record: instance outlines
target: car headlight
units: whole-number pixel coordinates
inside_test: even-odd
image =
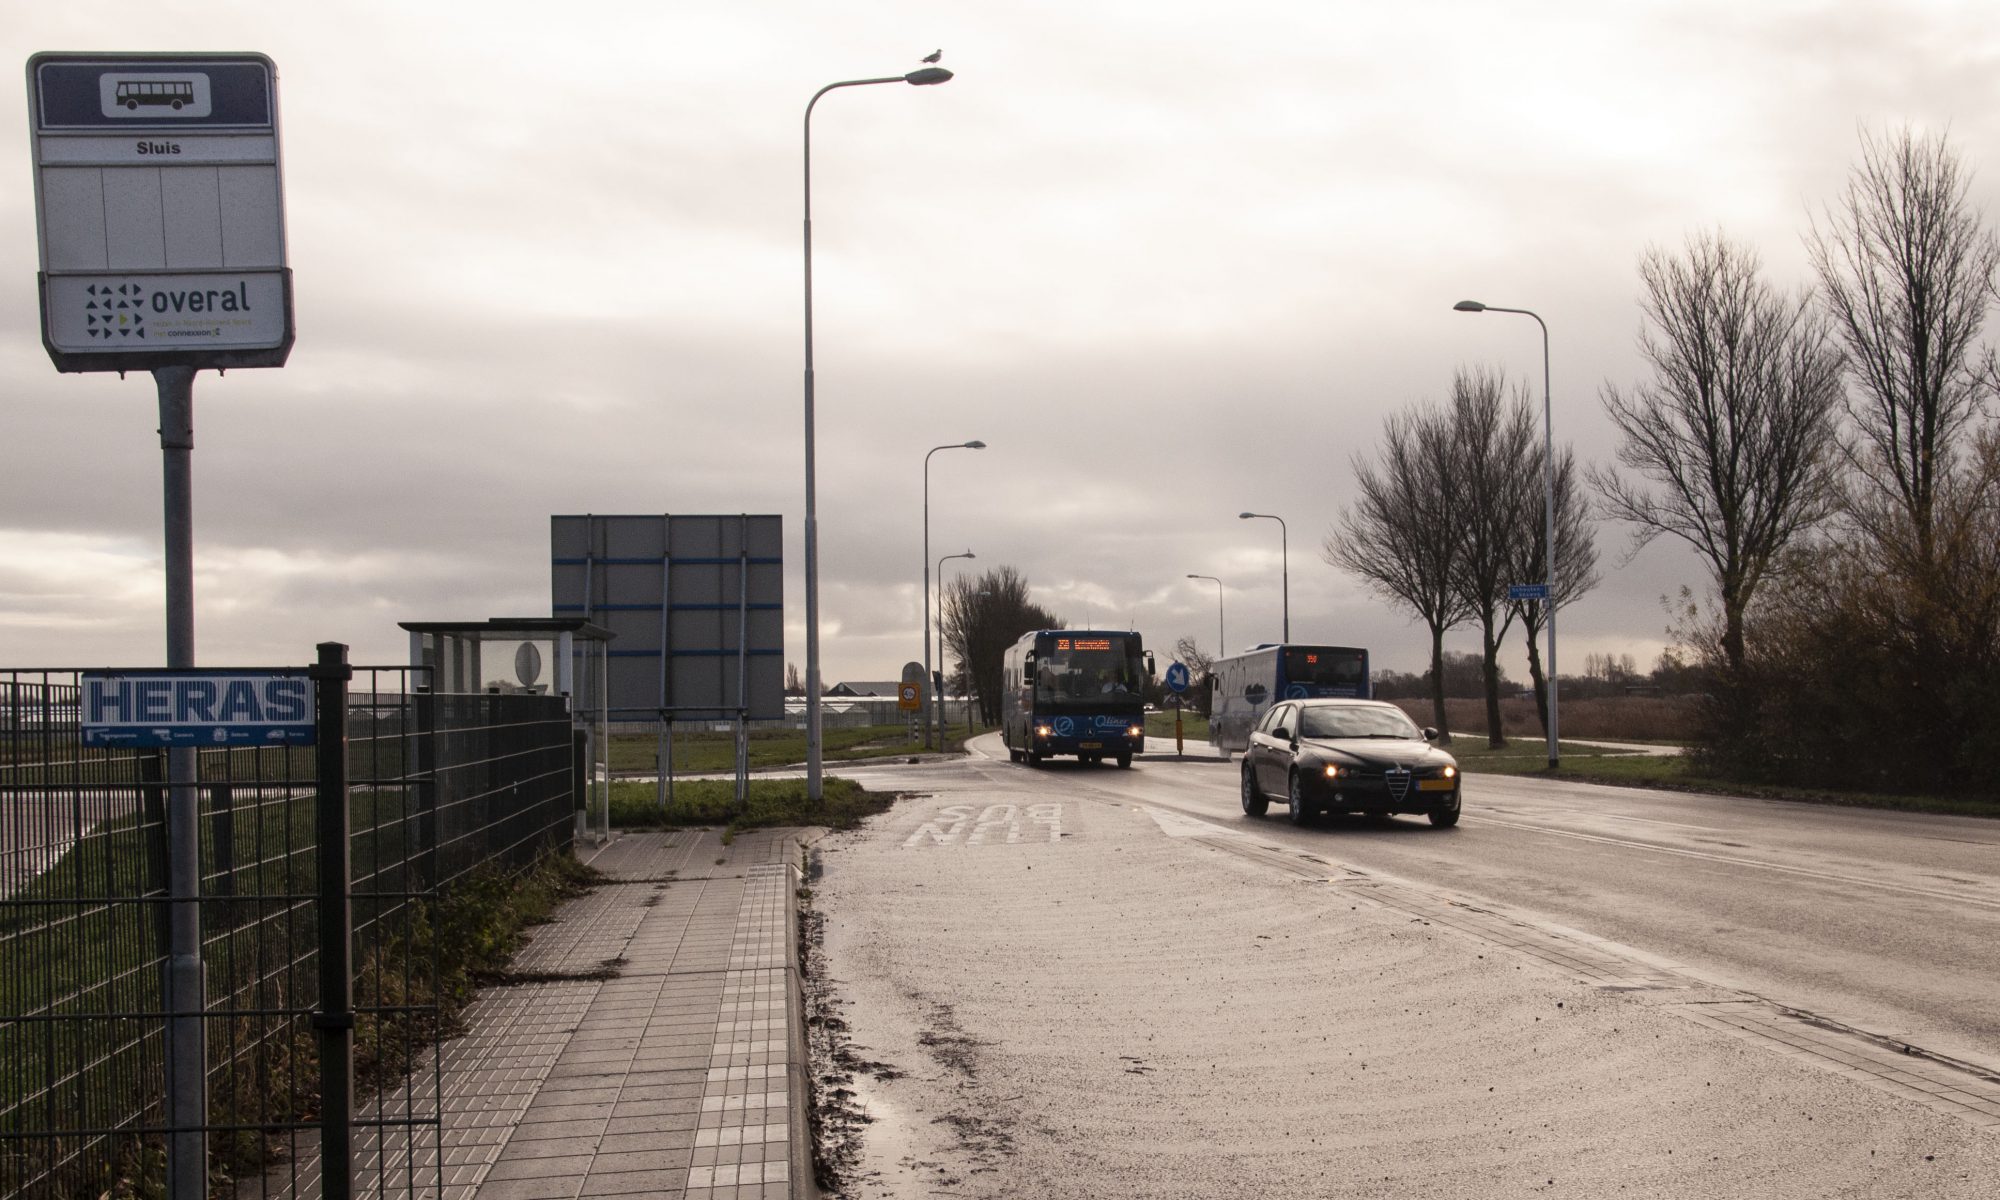
[[[1053,731],[1051,726],[1044,724],[1036,727],[1035,732],[1037,737],[1046,738],[1052,736]]]
[[[1334,763],[1328,763],[1323,768],[1325,777],[1330,778],[1339,778],[1343,773],[1341,766]]]
[[[1441,772],[1443,778],[1450,779],[1455,778],[1457,774],[1456,766],[1446,765]]]

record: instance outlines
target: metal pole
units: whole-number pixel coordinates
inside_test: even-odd
[[[741,518],[739,526],[739,607],[736,731],[736,777],[735,802],[739,812],[747,810],[747,766],[748,762],[747,731],[748,704],[747,700],[748,586],[749,559],[746,515]]]
[[[319,1004],[313,1016],[321,1064],[321,1194],[324,1200],[348,1200],[353,1191],[352,1122],[354,1100],[351,873],[349,832],[348,723],[347,692],[352,673],[343,643],[321,643],[313,675],[316,705],[317,840]]]
[[[823,759],[818,600],[818,545],[816,506],[811,197],[810,118],[819,98],[838,88],[898,82],[925,85],[945,82],[953,76],[942,68],[930,68],[905,75],[837,82],[818,89],[806,107],[803,120],[804,396],[804,480],[805,484],[804,555],[807,656],[807,798],[815,804],[823,801]]]
[[[172,1014],[168,1025],[169,1189],[170,1200],[204,1200],[207,1194],[206,1125],[205,984],[201,950],[199,800],[197,751],[191,747],[173,747],[168,750],[168,924],[167,1011]],[[192,366],[155,368],[164,490],[166,657],[169,669],[195,666],[193,591],[192,480],[193,421]]]
[[[1281,525],[1281,554],[1282,638],[1284,642],[1289,643],[1289,585],[1288,562],[1288,529],[1283,519],[1273,516]]]
[[[666,663],[674,652],[674,629],[670,623],[674,585],[674,521],[663,511],[660,515],[660,728],[654,749],[654,779],[652,785],[654,801],[666,813],[666,773],[668,769],[668,736],[665,725],[673,718],[665,711],[674,704],[666,676]]]
[[[1549,338],[1547,326],[1538,315],[1530,313],[1541,327],[1543,338],[1545,378],[1545,528],[1546,574],[1549,593],[1548,606],[1549,709],[1548,748],[1548,765],[1551,770],[1559,768],[1559,676],[1557,668],[1557,600],[1555,520],[1555,503],[1553,483],[1552,398],[1551,390]]]
[[[1545,506],[1545,586],[1547,590],[1548,696],[1547,751],[1548,767],[1553,770],[1559,767],[1559,676],[1557,668],[1557,598],[1554,485],[1553,479],[1552,394],[1550,379],[1550,356],[1548,328],[1545,321],[1532,310],[1487,305],[1477,301],[1465,300],[1453,305],[1456,312],[1501,312],[1532,317],[1541,328],[1544,356],[1545,443],[1544,464]]]
[[[941,738],[943,725],[943,706],[942,702],[944,654],[943,639],[944,631],[941,611],[938,633],[938,650],[937,673],[930,678],[938,695],[937,708]],[[941,597],[943,584],[942,567],[943,562],[959,558],[972,559],[977,557],[969,550],[961,553],[943,556],[938,560],[937,575]],[[928,659],[928,645],[925,655]]]

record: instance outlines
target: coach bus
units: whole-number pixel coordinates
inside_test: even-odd
[[[1045,630],[1027,633],[1005,652],[1002,683],[1003,737],[1011,760],[1037,766],[1050,755],[1074,755],[1087,764],[1110,758],[1126,769],[1144,745],[1143,690],[1155,667],[1137,631]]]
[[[1287,644],[1265,644],[1245,653],[1217,660],[1209,666],[1213,687],[1210,721],[1210,741],[1226,755],[1242,751],[1247,747],[1250,731],[1274,700],[1329,697],[1367,698],[1371,695],[1367,650],[1354,647]]]

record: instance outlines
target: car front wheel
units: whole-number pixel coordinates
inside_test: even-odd
[[[1311,808],[1305,797],[1301,776],[1296,771],[1291,774],[1288,789],[1291,810],[1290,819],[1293,824],[1304,826],[1311,820]]]
[[[1433,810],[1429,815],[1430,822],[1436,827],[1450,827],[1457,824],[1460,816],[1461,808],[1460,797],[1455,793],[1449,807],[1441,807]]]
[[[1248,815],[1254,817],[1263,817],[1267,811],[1269,802],[1262,794],[1256,783],[1253,769],[1246,758],[1241,775],[1241,794],[1243,811]]]

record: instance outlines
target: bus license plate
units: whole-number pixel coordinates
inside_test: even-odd
[[[1079,743],[1079,748],[1086,750],[1102,749],[1102,743],[1098,741],[1086,741]]]

